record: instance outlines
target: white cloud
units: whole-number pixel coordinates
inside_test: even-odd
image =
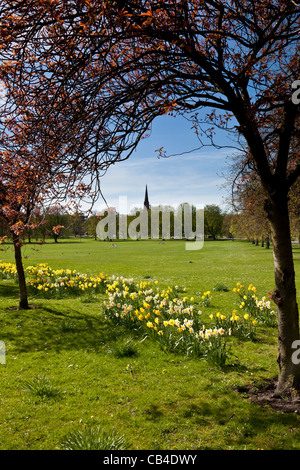
[[[221,205],[224,192],[220,188],[224,180],[218,174],[224,167],[226,155],[224,151],[219,151],[214,149],[214,151],[201,152],[168,158],[144,157],[136,154],[126,161],[118,163],[111,167],[101,181],[102,193],[110,206],[118,206],[119,196],[126,196],[130,206],[141,206],[144,200],[145,186],[148,186],[149,199],[151,205],[166,204],[176,206],[183,202],[202,205],[215,203]],[[104,203],[100,200],[97,208],[103,209]]]

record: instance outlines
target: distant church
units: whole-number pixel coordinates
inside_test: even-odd
[[[148,210],[149,210],[151,206],[150,206],[149,202],[148,193],[147,184],[146,186],[145,192],[144,207]]]

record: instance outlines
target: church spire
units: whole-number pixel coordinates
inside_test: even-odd
[[[145,195],[144,206],[148,211],[150,208],[149,200],[148,197],[148,193],[147,186],[146,184]]]

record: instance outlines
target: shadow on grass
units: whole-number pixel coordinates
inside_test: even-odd
[[[200,393],[198,398],[188,402],[180,404],[176,411],[181,422],[189,421],[191,428],[196,425],[200,428],[209,428],[212,422],[217,425],[222,437],[220,442],[226,446],[230,445],[232,449],[237,448],[253,449],[260,442],[260,448],[269,448],[268,435],[277,426],[291,427],[299,437],[299,431],[297,430],[299,418],[293,413],[279,413],[275,412],[268,406],[263,407],[257,403],[253,403],[245,397],[243,398],[235,391],[222,389],[222,392],[214,390],[214,386],[210,386],[208,394]],[[283,438],[279,443],[279,438],[273,439],[271,449],[287,448],[289,443],[289,436],[286,436],[286,445]],[[148,418],[157,419],[160,417],[155,409],[151,408],[147,410],[148,414]],[[200,448],[201,450],[210,449],[209,442],[207,448],[204,443]]]
[[[51,308],[37,305],[29,310],[7,310],[0,315],[0,322],[1,338],[7,345],[7,350],[13,354],[16,353],[44,351],[55,351],[57,352],[65,350],[82,349],[96,351],[101,351],[109,343],[115,341],[120,335],[125,334],[118,328],[112,328],[101,316],[83,313],[74,308],[57,306]]]
[[[4,284],[0,284],[0,297],[9,297],[18,299],[19,291],[18,286],[17,284],[13,284],[12,285],[11,280],[9,284],[2,283]],[[16,299],[16,303],[17,305],[17,301]]]

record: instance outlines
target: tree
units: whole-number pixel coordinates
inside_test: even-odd
[[[4,220],[12,237],[19,285],[19,308],[24,309],[29,309],[26,283],[21,251],[22,241],[27,231],[35,228],[39,224],[31,219],[36,207],[50,194],[57,181],[48,168],[48,159],[45,159],[41,153],[37,151],[34,145],[29,143],[24,144],[24,138],[29,138],[26,126],[26,118],[22,117],[22,122],[17,122],[16,118],[12,119],[3,126],[0,138],[0,219]]]
[[[112,163],[130,156],[157,116],[168,113],[188,115],[201,144],[213,143],[215,127],[235,132],[238,151],[247,151],[244,159],[250,159],[265,191],[266,197],[264,205],[270,225],[274,258],[275,289],[272,296],[277,305],[278,323],[278,356],[279,372],[277,392],[300,391],[300,366],[292,362],[293,342],[299,339],[298,311],[288,209],[288,193],[300,174],[299,149],[299,101],[292,99],[292,83],[299,79],[299,7],[297,1],[281,0],[256,2],[252,0],[182,0],[156,1],[140,0],[97,2],[86,0],[76,3],[70,0],[62,2],[30,0],[26,2],[14,0],[2,2],[2,56],[12,62],[4,64],[4,71],[11,80],[11,86],[19,90],[19,101],[25,108],[40,101],[49,111],[43,122],[44,127],[54,114],[62,142],[74,142],[66,147],[76,162],[70,161],[73,170],[83,165],[92,174],[97,161]],[[48,132],[49,140],[54,137]]]
[[[204,209],[204,227],[205,235],[210,236],[215,240],[217,236],[221,234],[222,233],[223,219],[224,217],[220,208],[216,205],[206,205]]]
[[[231,186],[231,204],[237,216],[233,223],[232,229],[239,236],[246,237],[258,246],[260,238],[262,247],[266,241],[266,248],[269,248],[270,229],[266,211],[264,209],[264,204],[266,200],[266,193],[262,185],[258,176],[254,170],[250,160],[244,161],[234,159],[234,166],[238,165],[239,170],[234,170],[231,166],[231,176],[227,179]]]
[[[82,237],[84,235],[85,231],[85,222],[86,218],[85,215],[76,211],[75,213],[71,215],[70,219],[71,223],[72,231],[75,237],[80,236],[78,237]]]
[[[84,223],[84,227],[89,236],[93,236],[96,241],[97,239],[97,235],[96,228],[99,221],[99,217],[95,212],[89,216],[85,221]]]
[[[58,243],[59,236],[63,236],[68,229],[68,227],[70,224],[70,219],[69,215],[65,212],[63,208],[55,206],[46,209],[45,213],[46,227],[48,234],[53,238],[55,243]]]

